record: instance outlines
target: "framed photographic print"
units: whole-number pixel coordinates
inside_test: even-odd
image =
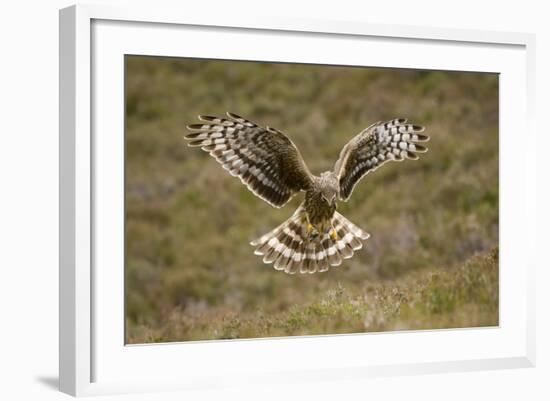
[[[285,19],[245,20],[94,6],[73,6],[60,12],[60,244],[60,390],[75,395],[200,388],[281,381],[316,380],[529,366],[534,364],[534,296],[532,251],[534,175],[533,147],[517,145],[534,143],[531,127],[534,39],[532,35]]]

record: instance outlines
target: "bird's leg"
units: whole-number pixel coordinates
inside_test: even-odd
[[[309,220],[309,216],[306,215],[306,217],[307,229],[306,227],[308,237],[310,237],[312,234],[315,228],[310,222]]]
[[[308,217],[306,215],[307,229],[307,234],[310,235],[314,229],[314,227],[310,222]]]
[[[335,229],[332,222],[331,223],[331,227],[330,234],[331,238],[335,241],[338,241],[339,239],[339,237],[336,230]]]

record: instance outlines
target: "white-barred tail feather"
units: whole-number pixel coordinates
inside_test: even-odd
[[[370,235],[352,223],[336,211],[332,220],[333,226],[337,234],[337,240],[333,239],[329,233],[319,234],[312,237],[307,231],[306,211],[301,205],[290,218],[270,232],[251,242],[256,248],[254,252],[256,255],[263,256],[263,262],[267,264],[273,263],[275,269],[291,274],[298,273],[311,273],[327,271],[331,266],[337,266],[341,264],[343,259],[348,259],[352,257],[355,251],[361,249],[363,245],[362,241],[366,240]]]

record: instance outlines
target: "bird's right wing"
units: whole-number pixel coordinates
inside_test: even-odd
[[[395,119],[384,123],[378,122],[368,127],[353,138],[342,150],[334,168],[335,173],[339,179],[340,189],[340,200],[348,200],[353,190],[362,177],[389,161],[401,161],[405,158],[414,160],[418,159],[417,152],[426,152],[427,148],[417,143],[428,141],[429,137],[419,133],[424,131],[424,127],[412,124],[408,124],[406,119]]]
[[[295,193],[301,190],[306,190],[312,185],[312,176],[297,148],[288,137],[278,130],[268,127],[263,127],[232,113],[227,113],[228,118],[205,116],[198,116],[205,123],[188,125],[188,129],[192,132],[184,137],[189,141],[188,145],[199,147],[215,158],[231,175],[239,177],[244,184],[256,195],[275,207],[280,207],[287,203]]]

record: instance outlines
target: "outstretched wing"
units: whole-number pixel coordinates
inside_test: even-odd
[[[335,173],[339,179],[341,200],[347,201],[356,185],[362,177],[390,160],[401,161],[405,159],[418,159],[417,153],[427,152],[427,148],[417,143],[428,141],[429,137],[419,133],[424,131],[424,127],[412,124],[408,124],[406,119],[395,119],[384,123],[379,122],[368,127],[352,139],[342,150],[334,168]]]
[[[216,159],[231,175],[239,177],[244,184],[256,195],[275,207],[280,207],[287,203],[297,191],[308,189],[312,182],[312,176],[297,148],[288,137],[278,130],[268,127],[262,127],[233,113],[227,113],[228,118],[208,116],[198,116],[205,123],[199,124],[193,124],[186,127],[192,132],[184,137],[189,141],[188,145],[200,147]]]

